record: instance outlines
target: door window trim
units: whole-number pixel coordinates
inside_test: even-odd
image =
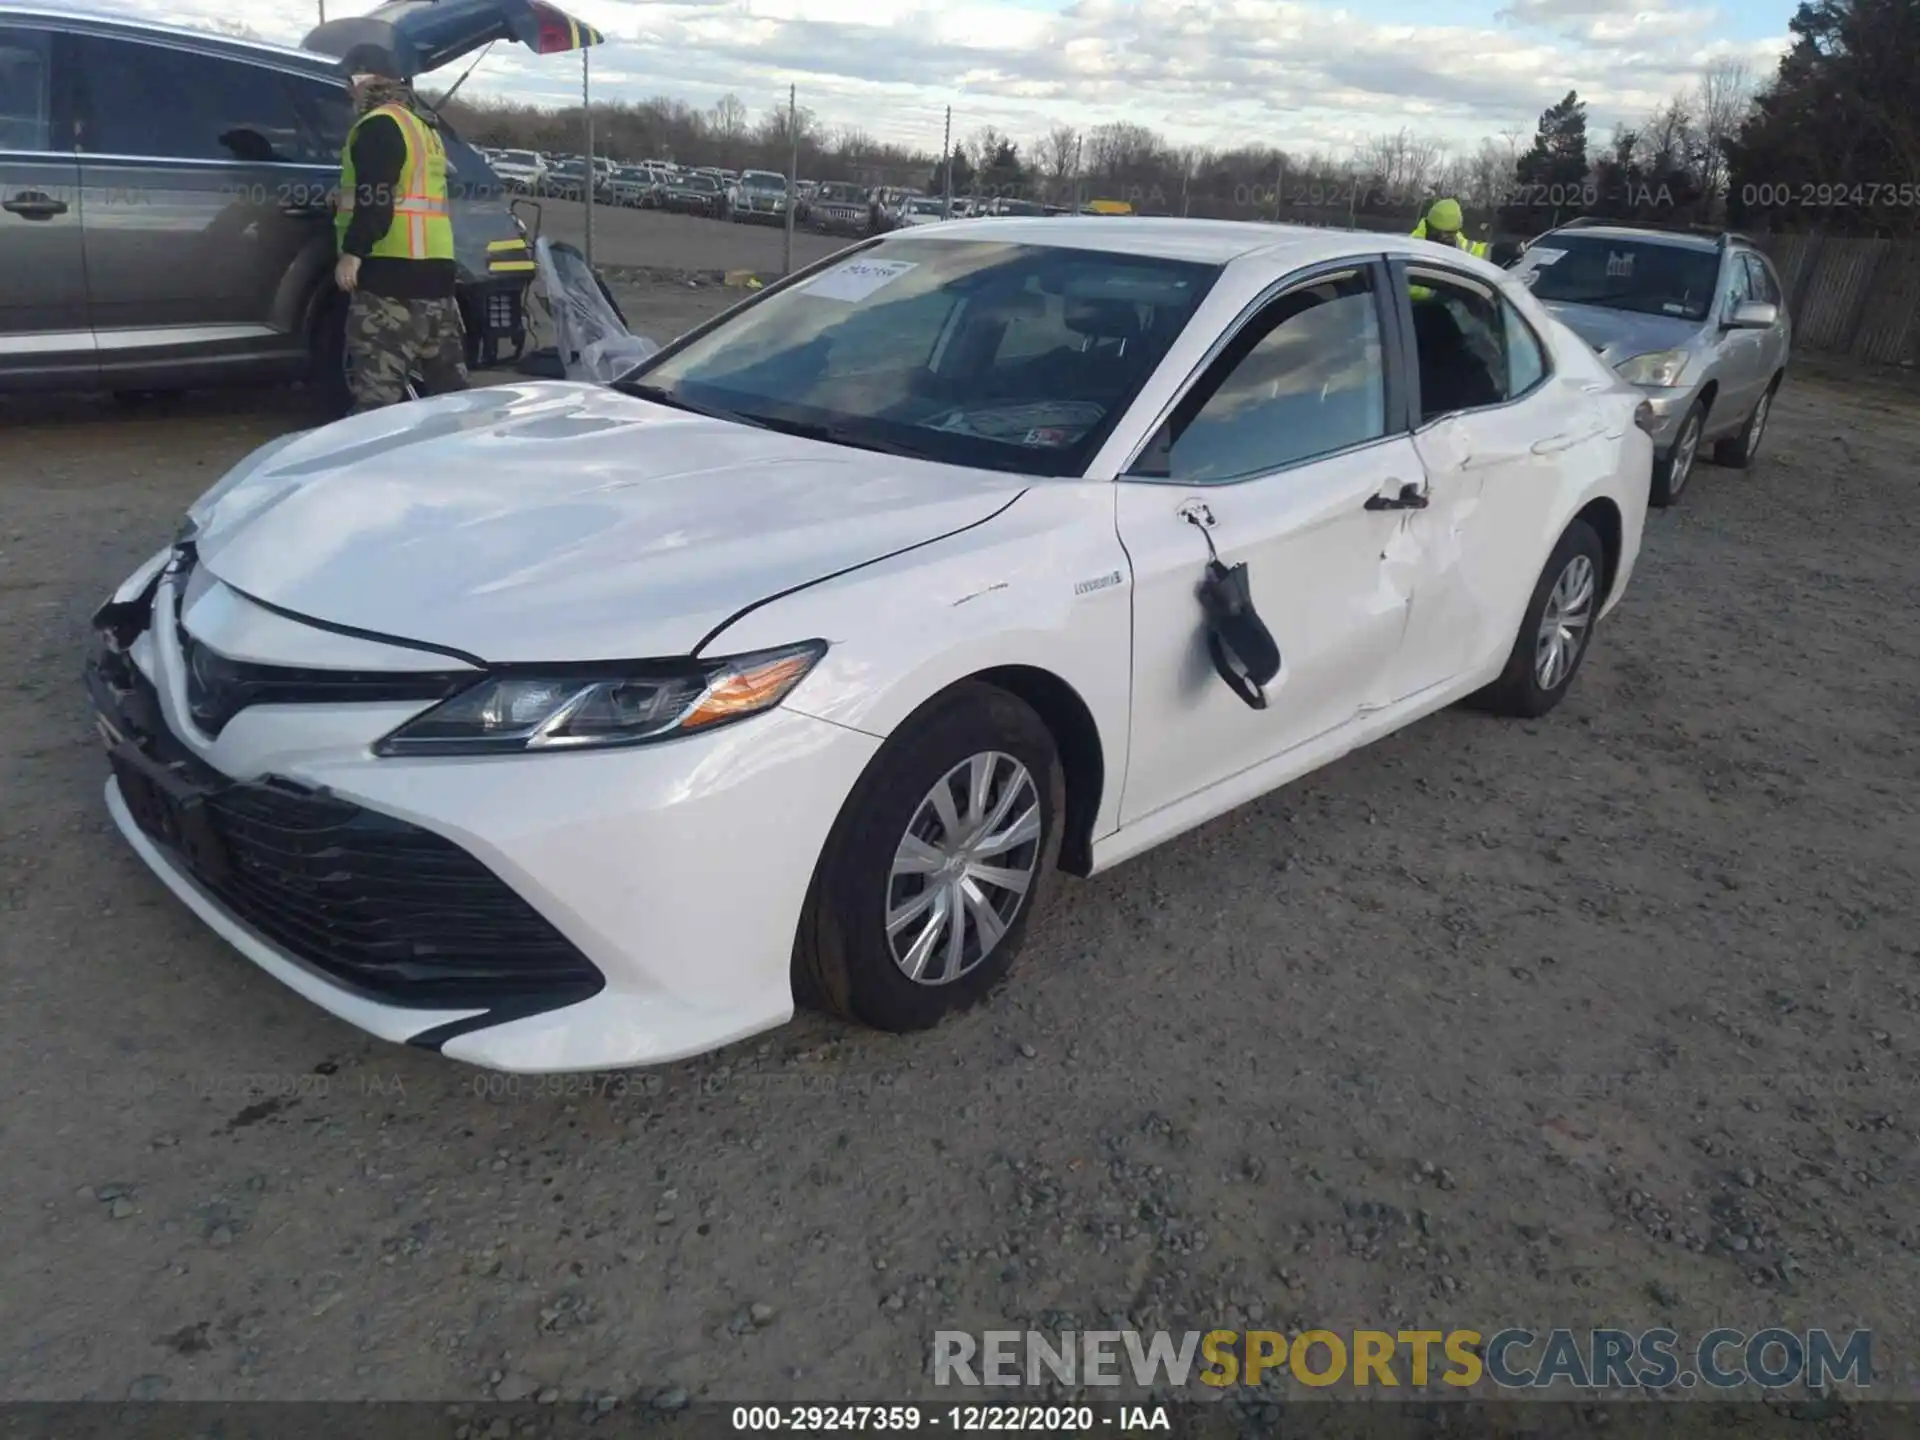
[[[1115,482],[1167,486],[1189,485],[1197,489],[1222,489],[1255,481],[1390,440],[1409,433],[1405,387],[1396,360],[1400,348],[1397,322],[1384,283],[1388,279],[1384,255],[1364,254],[1318,263],[1286,274],[1262,290],[1215,339],[1203,356],[1196,362],[1115,474]],[[1384,397],[1382,434],[1336,449],[1282,463],[1270,469],[1214,482],[1183,481],[1178,478],[1135,475],[1133,470],[1196,387],[1207,378],[1216,362],[1270,307],[1296,291],[1347,274],[1364,274],[1373,297],[1379,331]]]
[[[1404,257],[1390,257],[1387,264],[1393,276],[1393,292],[1401,345],[1400,362],[1405,374],[1411,432],[1417,436],[1457,416],[1490,414],[1521,404],[1537,395],[1556,375],[1553,353],[1525,315],[1502,292],[1501,287],[1442,262],[1431,261],[1423,256],[1410,261]],[[1413,326],[1410,271],[1419,271],[1445,283],[1457,284],[1484,297],[1500,312],[1510,308],[1535,341],[1543,362],[1542,376],[1526,390],[1494,404],[1447,411],[1423,421],[1420,417],[1419,371],[1417,347]]]

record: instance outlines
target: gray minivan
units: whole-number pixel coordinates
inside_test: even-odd
[[[498,39],[517,39],[545,53],[584,31],[541,0],[398,0],[368,15],[321,25],[299,50],[127,19],[16,7],[0,8],[0,390],[101,388],[140,391],[313,378],[337,408],[345,399],[341,345],[345,301],[332,284],[334,191],[352,110],[342,57],[371,44],[384,48],[408,74],[426,73]],[[529,237],[484,159],[443,123],[470,360],[491,361],[500,346],[525,344],[525,293],[534,271]]]

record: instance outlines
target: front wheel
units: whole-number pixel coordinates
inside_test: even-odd
[[[979,1001],[1007,974],[1049,882],[1059,852],[1064,780],[1051,734],[1030,706],[998,688],[969,682],[936,699],[894,733],[855,788],[823,849],[796,940],[795,989],[807,1000],[846,1017],[892,1033],[922,1030]]]
[[[1717,443],[1712,456],[1716,464],[1733,469],[1745,469],[1751,466],[1758,452],[1764,436],[1772,404],[1779,382],[1777,375],[1759,399],[1740,433]]]
[[[1494,713],[1523,718],[1542,717],[1561,703],[1585,656],[1604,596],[1601,587],[1606,553],[1598,535],[1585,521],[1575,520],[1563,534],[1537,581],[1505,668],[1495,682],[1471,698],[1474,705]]]
[[[1698,401],[1688,410],[1673,444],[1664,456],[1656,457],[1649,500],[1650,505],[1657,508],[1667,508],[1677,503],[1689,479],[1695,464],[1704,430],[1706,411],[1704,403]]]

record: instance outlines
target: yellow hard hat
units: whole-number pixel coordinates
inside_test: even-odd
[[[1448,197],[1435,202],[1428,212],[1427,221],[1429,228],[1449,232],[1459,233],[1463,225],[1463,213],[1457,200]]]

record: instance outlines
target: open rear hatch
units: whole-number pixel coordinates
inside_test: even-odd
[[[423,75],[457,61],[484,46],[502,40],[518,42],[539,54],[561,53],[603,43],[605,35],[543,0],[392,0],[366,15],[325,22],[306,35],[302,48],[342,60],[371,48],[385,54],[407,78]]]

